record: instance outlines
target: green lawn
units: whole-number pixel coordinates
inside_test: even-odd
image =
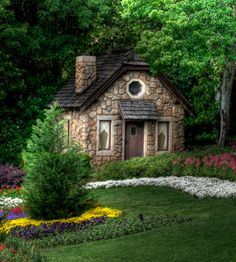
[[[153,187],[138,187],[136,188],[97,189],[92,192],[100,203],[105,206],[121,209],[126,216],[136,216],[141,213],[145,215],[171,215],[176,214],[182,216],[194,218],[191,222],[166,227],[155,230],[137,234],[118,239],[94,242],[83,244],[53,248],[45,250],[50,261],[61,261],[65,262],[76,261],[104,261],[108,262],[113,261],[182,261],[195,261],[199,262],[206,261],[226,261],[224,262],[236,261],[236,199],[209,199],[199,200],[187,194],[170,189]]]

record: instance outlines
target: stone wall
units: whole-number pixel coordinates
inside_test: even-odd
[[[124,159],[124,138],[122,135],[124,132],[124,123],[121,117],[118,106],[118,100],[125,99],[131,99],[127,91],[127,83],[133,79],[139,79],[145,84],[145,93],[138,99],[150,100],[155,103],[158,115],[162,119],[171,119],[171,131],[172,151],[184,149],[184,130],[183,126],[184,110],[183,108],[164,86],[163,87],[159,81],[145,72],[129,72],[125,74],[118,80],[95,102],[81,114],[76,111],[67,112],[69,113],[71,120],[71,136],[91,155],[94,166],[99,166],[107,162]],[[97,144],[98,133],[97,128],[98,122],[103,116],[112,120],[113,127],[112,151],[106,152],[98,151]],[[144,155],[147,156],[158,154],[156,150],[156,121],[145,121],[144,140]]]
[[[75,72],[76,80],[75,82],[76,86],[76,93],[82,93],[96,78],[96,57],[94,56],[80,56],[76,58],[76,74]]]

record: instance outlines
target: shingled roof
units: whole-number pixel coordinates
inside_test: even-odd
[[[154,104],[152,101],[140,100],[133,101],[129,100],[121,100],[119,101],[119,105],[121,112],[122,118],[125,120],[157,120],[158,118],[158,116],[155,105]]]
[[[75,108],[80,110],[84,110],[91,104],[110,86],[123,74],[128,71],[144,71],[149,72],[150,70],[149,65],[140,59],[138,55],[134,51],[132,48],[124,48],[120,49],[111,49],[107,51],[96,56],[96,74],[97,78],[83,93],[79,95],[75,93],[75,75],[70,78],[65,86],[61,88],[55,97],[55,100],[64,108]],[[170,91],[174,96],[176,96],[185,109],[190,112],[191,110],[191,106],[184,97],[177,89],[176,87],[169,82],[167,78],[161,75],[160,80]]]

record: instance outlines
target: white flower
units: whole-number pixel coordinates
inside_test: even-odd
[[[215,178],[202,177],[198,177],[188,176],[182,177],[168,176],[170,177],[148,178],[137,178],[122,180],[111,180],[99,182],[94,182],[88,183],[85,187],[86,189],[105,188],[117,187],[132,186],[163,186],[181,190],[185,192],[200,198],[209,197],[221,198],[232,197],[236,197],[236,182],[231,182],[226,180],[222,180]]]
[[[19,198],[5,197],[0,197],[0,208],[12,208],[20,206],[23,202],[23,200]]]

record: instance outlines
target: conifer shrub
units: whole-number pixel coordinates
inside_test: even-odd
[[[71,141],[68,143],[64,128],[64,120],[62,120],[62,111],[56,103],[47,110],[45,109],[44,120],[37,120],[37,124],[33,128],[31,138],[28,140],[26,149],[23,151],[22,156],[26,174],[23,185],[24,195],[25,200],[24,202],[26,212],[33,218],[38,219],[53,219],[70,217],[81,214],[88,206],[91,201],[87,198],[87,191],[83,189],[83,185],[86,183],[87,179],[91,172],[90,161],[88,156],[81,152],[80,148]]]

